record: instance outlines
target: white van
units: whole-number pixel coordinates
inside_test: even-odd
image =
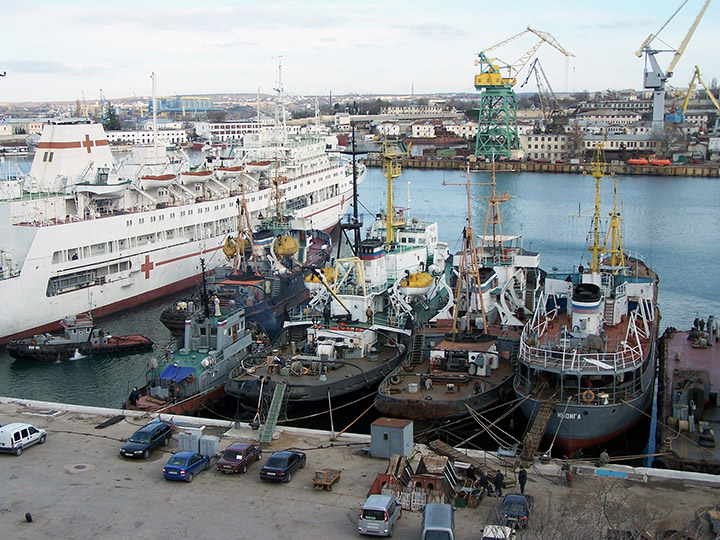
[[[38,443],[43,444],[46,439],[46,431],[25,423],[10,423],[0,427],[0,452],[9,453],[13,453],[17,456],[21,455],[23,449]]]
[[[421,540],[454,540],[454,511],[451,505],[438,503],[429,503],[424,507],[423,514]]]
[[[361,534],[383,536],[392,536],[392,530],[395,523],[402,515],[402,507],[390,496],[373,494],[369,496],[363,506],[358,521],[358,530]]]

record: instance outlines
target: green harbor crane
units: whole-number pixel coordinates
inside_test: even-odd
[[[517,124],[517,108],[513,87],[516,83],[518,74],[532,58],[543,43],[548,43],[567,57],[575,57],[572,53],[564,49],[551,34],[528,27],[526,29],[489,47],[478,53],[479,59],[474,62],[480,69],[474,80],[475,88],[481,92],[478,126],[478,132],[476,140],[475,156],[489,159],[496,158],[512,158],[520,148]],[[489,52],[529,33],[539,38],[538,42],[511,65],[496,58],[486,56]],[[501,70],[507,70],[506,77]]]

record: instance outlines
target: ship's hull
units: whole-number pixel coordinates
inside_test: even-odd
[[[642,392],[636,397],[621,403],[612,403],[608,405],[597,403],[557,403],[550,417],[544,436],[547,440],[554,440],[553,446],[563,449],[568,456],[580,449],[585,449],[602,444],[629,430],[640,422],[649,410],[652,403],[656,370],[654,339],[645,359],[642,377]],[[532,424],[540,408],[541,402],[528,396],[516,387],[515,393],[519,401],[522,412]]]
[[[104,345],[88,343],[70,343],[66,342],[56,343],[49,342],[39,343],[31,338],[13,341],[8,344],[8,352],[13,358],[40,361],[49,361],[64,360],[70,358],[76,353],[85,356],[100,356],[118,354],[132,354],[150,350],[154,347],[152,341],[142,335],[130,335],[126,336],[111,336]]]
[[[457,397],[452,396],[447,399],[424,399],[421,392],[417,399],[396,398],[391,394],[378,392],[375,403],[375,409],[382,415],[419,421],[427,421],[431,422],[457,420],[470,416],[469,409],[479,413],[507,401],[507,396],[512,394],[512,377],[508,377],[505,381],[484,391],[473,393],[465,393]],[[481,378],[471,380],[469,384],[472,385],[475,381],[482,382]]]
[[[0,312],[0,345],[12,340],[59,329],[59,320],[70,314],[91,310],[97,318],[128,309],[194,287],[201,276],[200,258],[220,260],[221,255],[217,254],[227,236],[237,229],[236,196],[225,199],[202,201],[182,206],[169,207],[131,214],[114,215],[91,220],[56,222],[41,226],[33,224],[13,224],[11,217],[13,202],[0,202],[0,231],[5,243],[21,246],[26,252],[24,262],[18,272],[0,279],[0,297],[14,309]],[[352,178],[342,177],[336,194],[320,202],[297,209],[294,216],[311,221],[313,228],[331,232],[349,208],[352,198]],[[248,203],[249,211],[260,212],[266,209],[266,199],[258,195]],[[78,260],[62,257],[71,247],[87,254]],[[183,237],[164,234],[174,223],[175,231],[183,230]],[[93,249],[104,251],[94,255]]]

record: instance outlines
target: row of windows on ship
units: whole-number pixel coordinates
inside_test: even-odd
[[[237,229],[237,216],[233,216],[199,224],[194,224],[131,237],[53,252],[52,263],[59,264],[64,262],[103,255],[150,244],[178,239],[193,241],[204,238],[211,238],[234,233]],[[322,189],[312,195],[296,197],[288,201],[285,206],[287,210],[302,208],[311,204],[321,202],[331,197],[339,195],[339,185],[335,184]],[[198,214],[225,209],[230,203],[220,203],[213,206],[197,208]],[[174,219],[178,213],[181,218],[192,215],[195,211],[191,208],[186,210],[172,211],[167,214],[168,219]],[[165,220],[165,213],[148,217],[151,223]],[[148,218],[138,217],[136,222],[142,226]],[[128,219],[126,223],[128,227],[133,225],[133,219]]]

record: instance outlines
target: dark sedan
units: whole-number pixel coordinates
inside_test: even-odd
[[[260,479],[275,482],[290,482],[294,473],[306,466],[306,454],[302,452],[292,451],[279,451],[272,454],[268,459],[260,471]]]
[[[529,495],[519,494],[508,494],[503,499],[500,511],[500,516],[502,521],[502,525],[508,526],[512,528],[526,528],[530,519],[533,503],[533,497]]]
[[[171,440],[172,434],[172,429],[170,425],[164,422],[157,421],[153,421],[135,432],[121,448],[119,452],[121,456],[147,459],[152,450],[161,446],[167,446]]]
[[[247,464],[254,461],[260,460],[262,456],[262,450],[261,446],[247,443],[237,442],[228,446],[224,451],[216,466],[217,471],[227,473],[243,473],[247,472]]]

